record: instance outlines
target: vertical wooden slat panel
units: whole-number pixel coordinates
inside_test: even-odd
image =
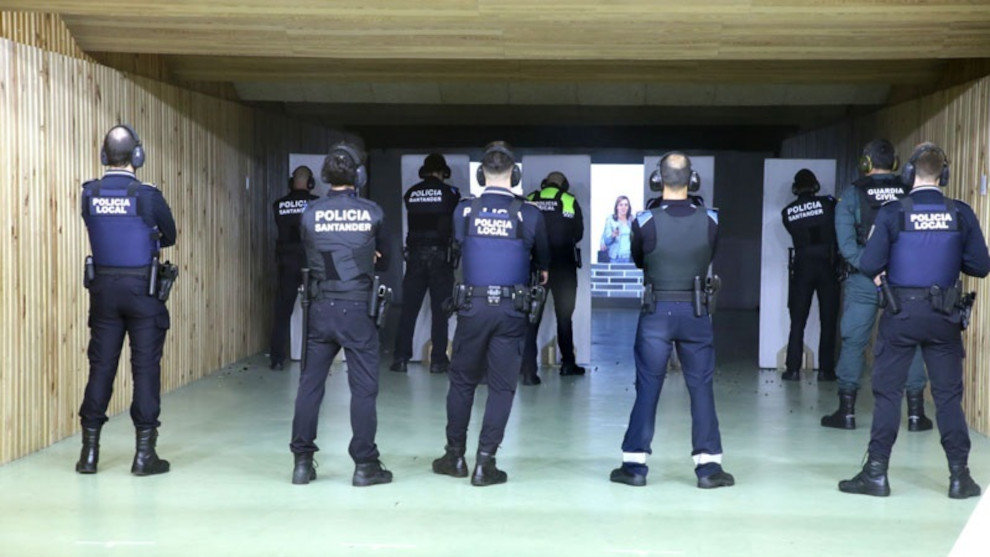
[[[0,13],[0,68],[0,221],[0,464],[29,453],[77,431],[76,415],[88,373],[88,297],[81,284],[83,260],[89,249],[80,213],[80,183],[100,174],[98,152],[104,133],[117,122],[133,123],[143,140],[149,157],[138,178],[157,183],[173,210],[179,230],[178,244],[163,254],[180,266],[180,277],[169,302],[173,326],[167,338],[162,375],[163,390],[172,390],[235,360],[266,349],[273,291],[270,278],[274,232],[269,203],[282,194],[287,173],[287,153],[296,150],[325,152],[330,136],[323,130],[223,100],[94,64],[75,45],[60,19],[49,14]],[[110,409],[113,414],[125,409],[130,399],[129,350],[124,349]],[[168,405],[162,415],[167,428]],[[243,186],[250,177],[250,191]]]
[[[943,147],[951,161],[951,178],[946,194],[972,205],[985,233],[990,229],[990,197],[980,192],[980,180],[990,174],[990,76],[982,79],[884,109],[873,115],[795,137],[786,141],[782,150],[782,157],[834,157],[839,159],[840,182],[848,183],[855,175],[854,161],[863,145],[874,137],[885,137],[892,140],[904,160],[921,141],[931,141]],[[987,372],[990,355],[990,281],[964,278],[966,289],[978,291],[972,326],[963,334],[967,357],[964,361],[965,381],[964,407],[971,425],[981,432],[990,434],[990,376]]]

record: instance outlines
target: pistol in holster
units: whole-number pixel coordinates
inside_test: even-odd
[[[641,312],[646,313],[654,313],[656,309],[656,303],[654,295],[654,289],[652,283],[644,283],[641,292]]]
[[[95,267],[92,256],[88,256],[85,258],[84,275],[84,279],[83,283],[85,288],[89,289],[95,279]]]
[[[393,294],[392,289],[382,283],[379,276],[374,276],[372,289],[370,293],[368,305],[368,316],[374,319],[376,327],[380,328],[384,325],[388,310],[391,305]]]
[[[178,266],[174,265],[169,260],[157,266],[157,296],[160,301],[165,302],[168,300],[171,291],[179,274]]]
[[[460,310],[469,307],[470,302],[471,290],[467,285],[459,283],[454,285],[451,296],[443,302],[443,308],[448,317]]]
[[[529,300],[528,316],[530,324],[536,324],[542,314],[546,301],[546,289],[542,286],[537,284],[530,287],[528,295]]]
[[[880,306],[894,315],[900,314],[901,308],[900,304],[893,289],[889,283],[886,275],[881,275],[880,280],[881,284],[879,289],[880,299]]]
[[[961,295],[959,299],[958,305],[960,316],[960,325],[962,330],[966,330],[970,324],[972,309],[975,303],[976,295],[976,291],[971,291],[971,292]]]
[[[942,314],[958,318],[963,331],[969,326],[972,308],[975,302],[976,292],[964,293],[961,281],[949,289],[943,289],[937,285],[933,285],[929,291],[929,297],[932,308]]]
[[[300,371],[304,370],[306,365],[306,359],[308,342],[309,322],[309,311],[311,300],[310,268],[301,268],[301,283],[299,287],[300,302],[302,311],[302,344],[300,358]]]
[[[447,248],[446,261],[454,270],[459,266],[461,257],[461,248],[459,242],[452,240],[451,241]]]
[[[705,298],[708,314],[712,316],[715,312],[717,304],[718,293],[721,288],[721,281],[719,275],[713,275],[705,279]]]

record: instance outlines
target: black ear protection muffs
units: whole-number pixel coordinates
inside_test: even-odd
[[[513,152],[501,144],[494,143],[487,146],[482,157],[482,162],[490,153],[501,153],[507,156],[513,161],[510,185],[514,187],[518,186],[521,182],[521,169],[515,161],[517,160]],[[478,166],[476,173],[476,178],[479,185],[486,186],[483,165]]]
[[[342,153],[347,156],[353,163],[355,167],[355,173],[353,186],[358,189],[365,187],[368,179],[367,170],[365,165],[364,156],[356,149],[345,143],[339,143],[330,148],[329,154],[331,156]],[[329,183],[327,176],[323,176],[323,181]]]
[[[820,190],[820,184],[813,172],[808,169],[800,169],[795,175],[791,187],[792,194],[797,196],[803,193],[817,194]]]
[[[690,158],[682,153],[676,151],[672,151],[665,154],[660,158],[657,164],[657,168],[652,172],[649,178],[649,184],[651,191],[658,192],[662,191],[664,186],[660,170],[666,158],[671,155],[678,154],[684,156],[688,161],[689,168],[691,167]],[[690,173],[688,188],[688,192],[696,192],[700,190],[701,184],[700,175],[692,169]]]
[[[540,189],[553,185],[566,194],[569,190],[570,185],[566,175],[559,171],[553,171],[548,174],[546,178],[543,179],[540,185]],[[559,177],[560,181],[551,181],[551,177]]]
[[[438,153],[431,153],[425,158],[423,163],[418,172],[419,178],[423,180],[436,173],[440,173],[443,181],[451,178],[451,170],[442,154]]]
[[[924,154],[928,152],[935,152],[941,155],[943,161],[943,165],[938,178],[938,186],[945,188],[948,184],[950,174],[949,161],[944,151],[932,142],[924,142],[916,147],[907,163],[904,167],[901,176],[902,183],[910,188],[914,186],[916,171],[915,165],[918,159]]]
[[[884,143],[890,143],[885,140],[873,140],[864,147],[862,154],[858,161],[858,170],[864,175],[868,174],[876,168],[873,158],[873,155],[879,144]],[[895,154],[890,170],[893,172],[898,170],[900,166],[900,162],[899,157]]]
[[[132,148],[129,154],[129,161],[135,170],[141,168],[145,162],[145,152],[141,141],[139,137],[132,127],[127,124],[119,124],[109,130],[105,137],[100,154],[101,164],[108,167],[110,163],[107,148],[107,142],[111,132],[115,129],[122,128],[126,130],[135,144]]]
[[[309,172],[309,177],[307,183],[307,190],[312,190],[316,187],[316,182],[312,170],[308,166],[304,165],[300,165],[293,170],[288,180],[288,185],[290,192],[293,188],[293,187],[296,171],[297,173],[300,169],[304,169]]]

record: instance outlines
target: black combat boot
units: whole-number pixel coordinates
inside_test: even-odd
[[[316,480],[317,476],[314,463],[313,453],[294,453],[294,466],[292,478],[292,483],[296,485],[303,485],[307,484],[311,481]]]
[[[393,477],[392,473],[384,468],[380,461],[376,460],[372,462],[356,464],[354,474],[352,478],[352,485],[356,487],[364,487],[382,484],[386,484],[392,482]]]
[[[620,483],[632,486],[639,487],[645,486],[647,483],[647,478],[645,474],[638,473],[625,466],[621,466],[613,470],[610,474],[610,481],[616,483]]]
[[[504,483],[507,481],[507,474],[496,467],[496,460],[493,453],[477,452],[476,465],[471,480],[471,484],[475,486],[486,486]]]
[[[80,457],[75,468],[78,473],[83,474],[96,474],[99,456],[99,443],[101,426],[89,427],[82,427],[82,447]]]
[[[449,362],[431,362],[429,370],[431,374],[441,374],[448,373],[449,369]]]
[[[973,479],[968,468],[965,464],[954,465],[950,464],[950,484],[948,492],[948,496],[953,499],[964,499],[966,498],[980,496],[981,492],[981,488]]]
[[[389,366],[390,371],[404,373],[408,372],[408,360],[404,359],[397,359]]]
[[[855,390],[840,390],[838,394],[839,398],[839,408],[832,414],[822,417],[821,424],[824,427],[852,430],[856,429],[855,418],[855,404],[857,393]]]
[[[719,467],[717,471],[711,474],[703,476],[699,476],[697,479],[697,487],[703,489],[711,489],[734,486],[734,477],[730,474],[726,472]]]
[[[571,362],[567,362],[562,364],[559,374],[562,376],[581,376],[586,373],[586,369],[583,367]]]
[[[433,472],[437,474],[447,475],[458,478],[463,478],[468,476],[468,472],[466,462],[464,457],[465,453],[465,447],[456,447],[448,445],[445,448],[445,454],[439,458],[433,461],[432,466]]]
[[[859,473],[853,479],[840,481],[838,485],[840,491],[853,494],[861,494],[882,497],[890,496],[890,488],[887,476],[888,461],[870,457]]]
[[[801,379],[800,374],[800,370],[788,370],[781,374],[781,379],[785,381],[798,381]]]
[[[531,386],[540,385],[542,382],[541,378],[538,376],[536,372],[531,373],[523,373],[522,378],[522,384],[524,385]]]
[[[168,461],[160,459],[156,452],[156,445],[158,433],[156,428],[148,428],[146,429],[138,429],[136,433],[136,453],[132,464],[131,473],[138,476],[143,476],[167,473],[170,469],[170,465]]]
[[[825,371],[819,370],[817,377],[817,381],[822,382],[832,382],[837,381],[837,377],[834,371]]]
[[[927,431],[933,429],[933,422],[925,415],[924,408],[924,391],[907,392],[908,419],[908,428],[910,432]]]

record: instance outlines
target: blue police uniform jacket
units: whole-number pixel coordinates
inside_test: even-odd
[[[531,256],[538,270],[548,270],[550,253],[545,223],[541,210],[503,188],[489,187],[477,198],[463,200],[459,203],[453,217],[454,238],[461,246],[464,284],[475,286],[511,286],[528,284],[531,266]]]
[[[174,245],[176,237],[176,226],[169,207],[160,191],[154,186],[139,182],[132,172],[121,170],[110,170],[100,179],[87,182],[82,186],[82,215],[88,232],[94,264],[103,267],[139,268],[149,266],[161,248]]]
[[[955,285],[961,272],[978,277],[985,277],[990,271],[990,256],[977,218],[971,208],[963,202],[946,198],[936,186],[916,187],[909,195],[899,200],[886,203],[881,208],[860,260],[860,269],[869,276],[875,276],[885,269],[891,285],[896,287],[927,288],[936,285],[946,289]]]
[[[369,200],[358,197],[353,189],[341,190],[331,190],[326,197],[309,203],[303,213],[300,230],[308,264],[312,272],[312,278],[318,281],[319,289],[333,298],[350,299],[365,299],[373,284],[374,271],[386,269],[388,260],[387,241],[382,224],[384,211],[377,204]],[[381,254],[376,263],[376,251]]]

